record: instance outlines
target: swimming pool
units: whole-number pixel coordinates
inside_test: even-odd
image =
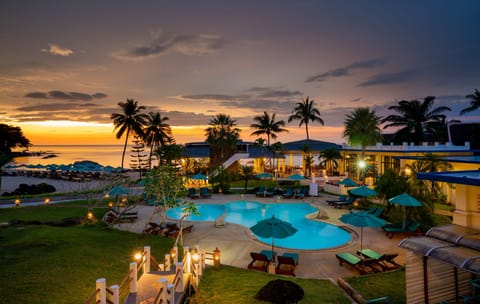
[[[201,214],[197,216],[193,215],[186,218],[186,220],[193,221],[213,221],[227,211],[226,222],[238,224],[248,228],[254,225],[260,220],[271,217],[272,215],[290,223],[299,230],[293,235],[284,239],[275,239],[275,246],[291,249],[310,250],[327,249],[341,246],[349,242],[351,238],[350,233],[343,229],[335,225],[319,221],[307,219],[306,215],[316,212],[317,209],[306,203],[286,203],[264,204],[259,202],[249,201],[234,201],[222,205],[218,204],[195,204]],[[171,208],[167,212],[167,217],[174,219],[180,219],[182,215],[182,207]],[[257,239],[267,244],[271,244],[271,238],[263,238],[256,236]]]

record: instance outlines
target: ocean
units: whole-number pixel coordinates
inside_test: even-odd
[[[28,150],[31,152],[41,152],[41,156],[27,156],[17,157],[14,159],[14,163],[19,164],[39,164],[43,165],[54,164],[71,164],[77,161],[88,160],[96,162],[104,166],[111,165],[109,166],[117,167],[121,166],[121,162],[123,147],[122,145],[35,145]],[[129,168],[131,157],[131,147],[127,146],[124,163],[124,168]],[[55,157],[45,157],[48,155],[55,155]],[[146,151],[148,155],[149,150]]]

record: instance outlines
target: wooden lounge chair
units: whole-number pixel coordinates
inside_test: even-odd
[[[180,229],[178,226],[174,226],[176,227],[173,227],[166,232],[165,231],[165,236],[168,237],[175,239],[178,235],[180,233]],[[194,225],[190,225],[186,227],[183,227],[182,232],[183,233],[188,233],[192,232]]]
[[[375,271],[375,270],[376,269],[371,266],[374,261],[373,259],[363,259],[360,257],[356,255],[352,254],[348,252],[345,252],[337,254],[336,255],[337,260],[338,258],[339,264],[341,266],[345,263],[351,266],[357,270],[361,274],[366,274],[371,273]]]
[[[294,273],[296,265],[298,265],[298,254],[294,253],[284,253],[283,255],[279,256],[277,256],[277,265],[275,269],[275,273],[278,274],[291,275],[295,277],[295,273]]]
[[[273,259],[274,259],[276,254],[275,251],[272,257],[272,252],[268,250],[263,250],[259,253],[255,252],[250,252],[250,257],[251,255],[252,261],[248,264],[247,268],[249,269],[253,269],[262,271],[267,272],[268,268],[268,266]]]
[[[347,196],[345,195],[341,195],[337,198],[339,199],[331,200],[327,200],[325,201],[329,204],[328,205],[334,206],[333,205],[338,202],[342,202],[347,200]]]
[[[150,222],[148,223],[149,227],[145,228],[143,232],[146,234],[155,234],[155,235],[160,233],[165,229],[165,225],[163,223],[159,224],[158,224],[154,222]]]
[[[397,253],[393,253],[381,254],[371,249],[361,249],[363,250],[358,250],[357,253],[358,254],[367,258],[373,259],[381,266],[383,270],[390,270],[398,268],[402,266],[400,265],[393,260],[399,255]]]
[[[226,223],[225,224],[225,219],[227,215],[227,212],[224,213],[215,219],[215,223],[214,226],[218,228],[222,228],[225,227]]]
[[[355,197],[353,196],[348,196],[348,198],[344,201],[334,203],[334,207],[340,209],[344,208],[342,207],[344,206],[348,206],[352,205],[355,200]]]
[[[407,234],[412,234],[421,235],[422,233],[420,229],[420,224],[409,220],[405,224],[405,228],[402,223],[398,224],[388,224],[383,227],[383,229],[386,233],[386,235],[390,238],[392,238],[394,234],[400,234],[398,233]]]
[[[104,222],[108,224],[109,225],[120,222],[124,222],[126,221],[133,222],[137,220],[138,218],[138,212],[136,211],[119,210],[119,209],[112,208],[112,209],[106,212],[102,218]]]

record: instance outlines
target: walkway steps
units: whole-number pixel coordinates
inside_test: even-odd
[[[152,271],[152,272],[143,274],[140,278],[137,283],[137,293],[130,293],[126,299],[125,298],[124,304],[149,304],[154,303],[157,294],[160,288],[159,280],[163,278],[167,279],[169,283],[173,282],[175,276],[175,272],[169,271],[171,272]],[[171,303],[173,304],[180,303],[183,297],[183,292],[175,292],[175,303]],[[184,279],[186,283],[190,275],[184,273]]]

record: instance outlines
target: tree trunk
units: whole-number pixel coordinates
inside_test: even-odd
[[[123,170],[124,167],[124,159],[127,145],[128,141],[129,129],[127,129],[126,139],[125,140],[124,147],[122,155],[122,159],[121,166]]]

